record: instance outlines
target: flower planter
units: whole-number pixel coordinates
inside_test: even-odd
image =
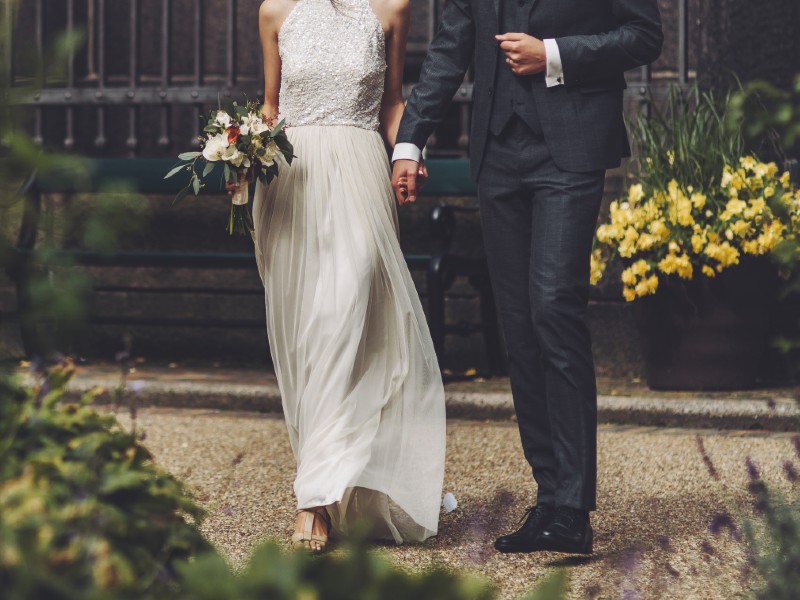
[[[740,265],[727,269],[712,279],[699,275],[689,282],[671,278],[666,280],[655,295],[638,300],[637,318],[645,363],[647,382],[650,388],[660,390],[724,390],[752,388],[756,384],[762,359],[769,343],[770,314],[776,301],[778,278],[774,268],[766,258],[743,257]]]

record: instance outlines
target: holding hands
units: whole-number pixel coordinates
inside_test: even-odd
[[[529,75],[546,71],[546,57],[545,46],[542,40],[523,33],[507,33],[500,35],[496,35],[495,39],[500,42],[500,47],[506,55],[506,62],[515,75]]]
[[[421,190],[428,178],[428,172],[424,162],[418,163],[413,160],[400,159],[394,162],[392,177],[392,186],[399,204],[402,205],[408,202],[415,202],[418,191]]]

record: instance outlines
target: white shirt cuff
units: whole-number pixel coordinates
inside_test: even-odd
[[[545,47],[546,61],[546,68],[545,81],[547,87],[551,87],[564,84],[563,71],[559,48],[555,39],[544,39],[543,42]]]
[[[396,143],[392,158],[393,163],[398,160],[412,160],[418,163],[421,162],[422,156],[422,150],[412,143]]]

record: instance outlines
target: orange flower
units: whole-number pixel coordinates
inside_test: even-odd
[[[226,130],[228,135],[228,144],[234,144],[237,140],[241,129],[237,126],[231,126]]]

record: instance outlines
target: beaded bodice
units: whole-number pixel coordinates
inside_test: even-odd
[[[368,0],[334,0],[335,6],[328,0],[298,0],[280,28],[278,39],[281,62],[280,112],[288,126],[319,125],[348,125],[377,131],[386,65],[384,32]]]

